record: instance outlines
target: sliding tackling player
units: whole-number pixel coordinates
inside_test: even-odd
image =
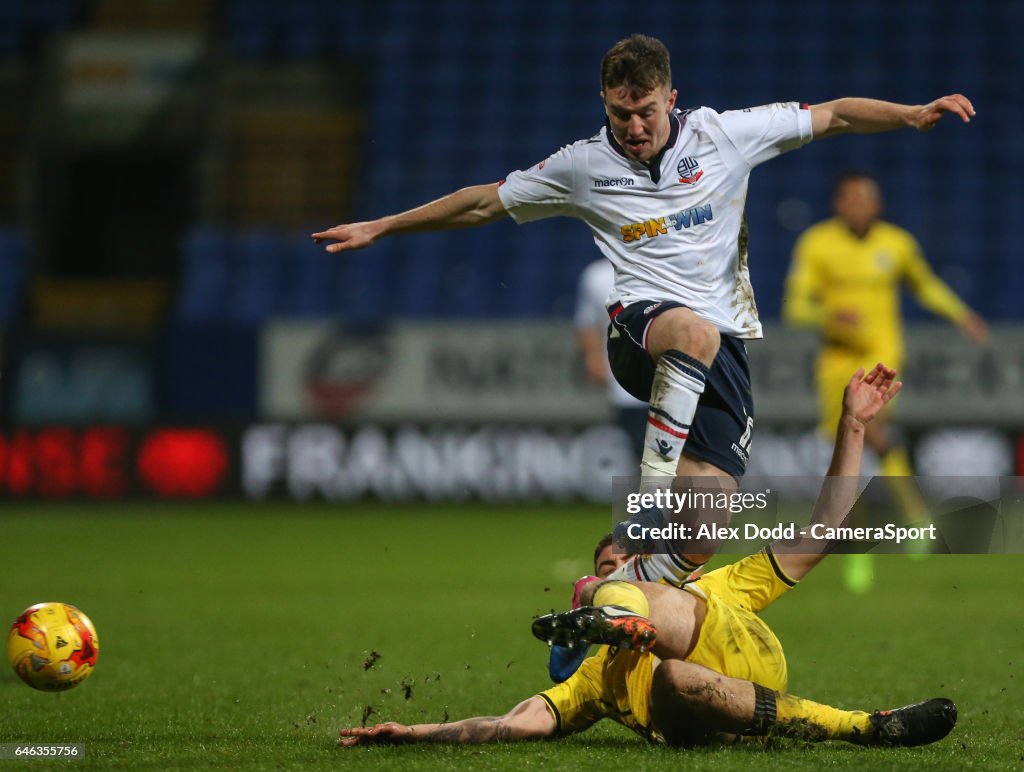
[[[941,697],[895,710],[868,712],[844,710],[787,694],[787,665],[780,642],[757,614],[802,579],[824,556],[824,547],[798,555],[772,546],[704,576],[680,589],[667,585],[599,579],[582,588],[582,602],[595,604],[537,619],[533,631],[541,639],[571,647],[605,644],[567,681],[521,702],[504,716],[471,718],[444,724],[404,725],[392,722],[340,730],[340,745],[431,742],[470,743],[502,742],[559,737],[580,732],[604,717],[615,720],[652,742],[680,746],[732,741],[740,737],[791,736],[810,741],[841,740],[864,745],[914,746],[945,738],[956,722],[956,705]],[[865,376],[860,369],[847,385],[830,470],[811,521],[835,525],[841,522],[855,502],[866,426],[899,390],[894,371],[879,365]],[[608,545],[597,554],[597,573],[612,577],[629,564]]]

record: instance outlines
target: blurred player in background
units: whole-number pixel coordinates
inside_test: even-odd
[[[609,321],[606,305],[614,290],[614,268],[608,260],[602,258],[591,262],[580,275],[574,319],[577,343],[582,355],[588,380],[606,388],[608,399],[615,412],[617,423],[629,437],[638,464],[642,453],[647,421],[647,403],[637,399],[624,390],[612,376],[608,363],[607,340]],[[620,473],[624,475],[635,474],[635,467]]]
[[[820,430],[831,435],[842,405],[842,394],[850,371],[882,360],[897,369],[902,369],[904,353],[900,308],[900,287],[907,287],[923,307],[954,322],[975,344],[984,344],[989,337],[985,321],[965,305],[930,269],[915,238],[906,230],[879,219],[883,202],[878,181],[863,173],[848,173],[839,179],[833,194],[834,217],[810,227],[796,241],[783,307],[787,323],[820,328],[822,341],[814,376],[819,396]],[[892,490],[905,518],[911,522],[924,514],[923,504],[912,480],[913,471],[904,445],[895,439],[887,411],[869,426],[865,442],[879,456],[882,474],[893,477]],[[865,592],[873,582],[872,555],[847,555],[843,566],[844,582],[852,592]]]

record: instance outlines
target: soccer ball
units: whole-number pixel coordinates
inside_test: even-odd
[[[45,691],[64,691],[75,687],[91,675],[97,661],[99,646],[96,630],[87,616],[73,606],[58,601],[33,605],[18,616],[11,628],[8,638],[8,658],[18,676],[33,688]]]

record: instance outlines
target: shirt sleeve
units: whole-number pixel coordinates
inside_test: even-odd
[[[556,721],[556,736],[564,736],[585,730],[606,715],[601,698],[601,681],[602,665],[606,649],[602,648],[598,655],[588,658],[569,679],[539,694]]]
[[[815,255],[815,246],[816,240],[811,233],[805,232],[798,240],[794,248],[792,263],[789,274],[786,279],[782,310],[784,320],[789,324],[795,326],[820,326],[825,321],[820,295],[822,282]]]
[[[812,123],[810,110],[796,102],[785,102],[720,113],[718,119],[723,131],[741,156],[746,160],[750,167],[754,167],[783,153],[808,143],[812,138]]]
[[[967,306],[961,301],[949,286],[935,275],[924,258],[918,243],[910,234],[906,234],[906,245],[904,251],[904,264],[903,277],[908,287],[921,305],[933,313],[944,317],[955,323],[962,321],[969,313]]]
[[[573,205],[574,152],[572,146],[566,146],[543,161],[524,171],[518,170],[510,173],[498,189],[498,194],[505,209],[518,224],[545,218],[572,214]]]

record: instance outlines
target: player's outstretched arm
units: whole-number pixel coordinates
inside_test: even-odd
[[[959,93],[939,98],[925,105],[905,105],[865,98],[843,98],[811,106],[813,138],[818,139],[842,133],[875,133],[910,127],[923,131],[930,130],[947,112],[956,115],[967,124],[976,113],[969,99]]]
[[[369,246],[382,236],[408,232],[419,232],[469,227],[486,224],[508,215],[498,195],[499,183],[464,188],[414,209],[370,221],[338,225],[323,231],[310,234],[315,243],[330,241],[326,248],[327,252],[339,252]]]
[[[339,745],[347,747],[363,744],[447,743],[462,744],[473,744],[507,742],[541,739],[551,736],[555,732],[556,722],[540,697],[534,696],[520,703],[502,717],[475,717],[449,723],[406,725],[393,722],[381,723],[369,728],[361,727],[340,729]]]
[[[863,367],[853,375],[844,392],[842,413],[839,423],[831,463],[816,504],[811,522],[834,526],[841,525],[856,501],[864,442],[865,428],[900,391],[903,382],[896,380],[896,371],[880,363],[865,375]],[[784,544],[773,545],[776,559],[781,570],[794,581],[800,581],[824,556],[824,544],[816,544],[818,551],[808,550],[806,554],[790,554]]]
[[[970,310],[967,315],[956,324],[964,334],[976,345],[985,345],[989,342],[990,334],[987,323],[983,317]]]

